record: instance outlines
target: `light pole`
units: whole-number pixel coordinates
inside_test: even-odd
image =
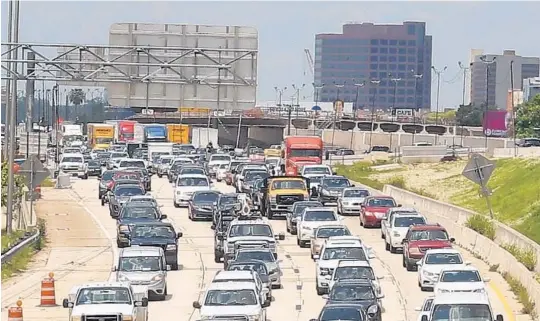
[[[337,114],[338,112],[337,107],[339,99],[340,89],[344,87],[345,86],[345,82],[341,85],[334,83],[334,85],[337,89],[336,96],[336,101],[334,104],[334,117],[333,122],[332,141],[332,145],[333,147],[335,136],[336,126],[337,118]]]
[[[315,106],[318,106],[320,90],[324,87],[324,84],[320,84],[318,85],[314,83],[312,83],[314,90]],[[319,111],[314,111],[313,116],[313,134],[315,137],[317,128],[316,123],[316,113]]]
[[[296,101],[295,109],[296,107],[296,116],[297,120],[299,118],[300,96],[300,91],[307,85],[303,84],[301,86],[297,86],[294,84],[293,83],[292,87],[295,91]],[[298,132],[298,127],[297,129],[295,125],[295,133],[297,136]],[[291,107],[293,104],[293,102],[291,102]]]
[[[356,121],[356,112],[357,112],[359,106],[358,105],[358,101],[360,88],[364,87],[365,86],[365,82],[363,81],[359,83],[355,83],[354,85],[356,88],[356,93],[355,100],[353,108],[354,116],[354,120]],[[355,121],[355,127],[354,127],[353,128],[351,132],[350,147],[350,149],[354,151],[355,149],[353,148],[354,134],[354,128],[355,130],[356,124],[356,122]]]
[[[516,132],[517,131],[516,124],[516,112],[515,108],[516,108],[514,100],[514,76],[513,67],[514,61],[513,59],[510,63],[510,67],[511,87],[511,98],[512,116],[512,120],[514,148],[514,157],[517,157]]]
[[[439,107],[440,87],[440,80],[442,73],[446,72],[447,66],[446,66],[441,70],[436,69],[433,65],[432,67],[431,67],[433,71],[434,71],[437,76],[437,85],[436,104],[436,116],[435,125],[438,125]]]
[[[373,79],[371,80],[370,81],[370,85],[374,87],[372,99],[371,116],[370,138],[369,141],[370,150],[371,152],[372,144],[372,139],[374,127],[375,107],[375,103],[377,90],[376,87],[380,84],[380,80]]]
[[[472,64],[471,62],[469,66],[469,67],[464,66],[461,62],[460,60],[458,63],[459,68],[463,71],[463,78],[462,99],[462,106],[465,106],[466,94],[466,82],[467,72],[471,70]],[[464,126],[463,121],[460,121],[461,132],[460,137],[460,145],[463,146],[463,142]]]
[[[413,70],[411,70],[412,73],[415,80],[414,102],[413,111],[413,127],[412,142],[414,146],[415,141],[416,127],[416,111],[420,109],[419,108],[417,100],[418,88],[418,82],[423,76],[422,74],[418,74]]]
[[[494,63],[496,62],[496,56],[495,56],[490,59],[488,59],[486,55],[484,55],[479,58],[481,62],[485,64],[486,66],[486,99],[484,112],[483,119],[483,128],[485,140],[485,148],[487,149],[488,145],[487,124],[487,116],[489,108],[489,88],[490,74],[490,70],[489,66]]]
[[[390,82],[391,80],[394,84],[392,109],[391,114],[391,123],[394,124],[395,119],[394,119],[396,111],[396,106],[397,88],[398,82],[401,81],[401,78],[390,78]],[[390,132],[390,142],[389,147],[391,151],[392,149],[393,132],[391,130]]]

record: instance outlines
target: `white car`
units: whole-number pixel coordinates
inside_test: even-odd
[[[171,155],[162,155],[164,156],[160,156],[158,163],[159,161],[159,163],[157,167],[157,174],[160,179],[163,175],[166,175],[168,170],[170,167],[171,163],[173,160],[175,156]]]
[[[268,299],[271,303],[271,297],[268,297],[269,289],[263,286],[263,284],[257,272],[252,270],[236,271],[223,271],[219,270],[215,275],[211,283],[236,282],[247,282],[255,284],[261,300],[262,302],[266,302]]]
[[[333,175],[333,172],[330,166],[326,165],[318,165],[315,164],[311,165],[305,165],[302,167],[301,176],[309,178],[315,176],[328,176]]]
[[[385,249],[392,253],[396,253],[398,249],[402,249],[403,245],[402,243],[408,231],[410,226],[417,225],[423,225],[427,223],[426,218],[419,214],[412,212],[404,214],[397,212],[392,214],[389,216],[384,216],[381,222],[381,229],[383,238],[385,241]]]
[[[339,261],[337,266],[332,275],[328,275],[329,283],[329,290],[340,280],[359,279],[370,279],[378,295],[383,293],[379,281],[385,277],[383,276],[376,277],[373,269],[368,260],[364,261],[360,260],[357,261],[353,260],[342,260],[344,261]]]
[[[434,299],[434,296],[430,296],[426,298],[425,298],[423,303],[421,307],[414,308],[416,309],[414,310],[419,312],[417,319],[417,321],[421,321],[422,320],[422,316],[429,316],[431,309],[432,304]]]
[[[321,226],[326,225],[332,224],[341,225],[342,223],[337,215],[332,208],[324,207],[315,207],[311,208],[305,208],[301,216],[301,219],[297,221],[297,245],[301,247],[306,247],[308,243],[314,235],[315,229]]]
[[[485,283],[489,282],[490,278],[482,278],[478,269],[469,265],[456,267],[445,268],[441,271],[434,289],[435,294],[443,293],[456,292],[462,293],[463,292],[472,292],[485,293],[487,292]]]
[[[237,192],[241,192],[240,189],[243,183],[244,177],[244,176],[249,169],[249,171],[258,170],[263,171],[267,171],[266,165],[262,164],[248,164],[250,165],[245,165],[241,170],[241,172],[236,175],[236,180],[235,185],[237,189]]]
[[[225,180],[227,171],[229,170],[230,164],[231,163],[226,163],[224,164],[220,164],[216,172],[216,180],[219,182]]]
[[[202,320],[223,319],[228,316],[248,316],[249,320],[267,321],[266,308],[269,304],[264,302],[262,303],[255,284],[248,282],[226,282],[224,283],[218,282],[210,284],[203,297],[201,302],[197,301],[193,302],[193,308],[200,310],[200,316]]]
[[[175,184],[175,188],[173,202],[174,207],[187,206],[193,195],[195,191],[202,191],[211,190],[213,185],[209,178],[207,176],[198,174],[188,174],[179,176]]]
[[[147,163],[145,160],[141,159],[123,158],[118,161],[118,167],[117,165],[118,170],[122,170],[128,168],[137,168],[146,169],[147,167]]]
[[[417,263],[418,269],[418,285],[422,291],[433,289],[437,281],[442,270],[446,268],[453,268],[467,265],[468,263],[464,261],[460,252],[455,249],[432,249],[427,251],[423,258]]]
[[[231,161],[231,156],[227,154],[212,154],[208,162],[208,171],[211,177],[215,177],[217,170],[221,164],[229,164]]]
[[[429,321],[444,320],[468,320],[503,321],[504,319],[502,315],[495,315],[490,302],[489,296],[483,293],[443,293],[435,296],[433,299],[430,310],[426,317],[421,317],[421,320]]]
[[[337,207],[338,214],[345,215],[351,214],[356,215],[360,215],[361,206],[365,198],[370,195],[369,191],[366,189],[357,187],[344,188],[342,195],[338,198]]]
[[[61,172],[84,179],[88,179],[88,170],[87,165],[84,161],[84,155],[79,153],[73,154],[64,153],[60,161],[59,168],[60,172]]]

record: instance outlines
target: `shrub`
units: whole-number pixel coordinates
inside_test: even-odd
[[[495,238],[495,226],[492,220],[485,216],[480,214],[476,214],[469,217],[466,222],[466,227],[467,227],[492,240],[496,239]]]
[[[537,257],[534,249],[530,248],[523,249],[515,244],[505,244],[501,246],[511,254],[530,271],[534,271],[537,264]]]
[[[525,287],[521,284],[519,280],[515,278],[505,271],[502,275],[509,285],[511,290],[516,296],[518,300],[523,306],[522,313],[528,314],[535,318],[535,303],[531,299]]]
[[[406,186],[405,179],[401,176],[395,176],[389,179],[388,179],[386,183],[390,185],[394,186],[398,188],[404,189]]]

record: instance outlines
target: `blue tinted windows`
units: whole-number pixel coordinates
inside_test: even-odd
[[[380,45],[388,45],[388,40],[384,39],[382,40],[380,40]]]
[[[398,41],[396,40],[391,40],[390,39],[389,44],[393,46],[397,45]]]
[[[379,51],[381,54],[387,54],[388,52],[388,48],[384,47],[382,48],[380,48]],[[394,48],[389,48],[392,49]]]
[[[375,39],[372,39],[370,42],[371,45],[378,45],[379,44],[379,40]]]
[[[413,25],[408,25],[407,28],[407,33],[410,35],[414,35],[415,33],[415,26]]]

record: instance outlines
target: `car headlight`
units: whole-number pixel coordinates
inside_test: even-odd
[[[270,199],[271,202],[276,202],[276,196],[271,196]]]
[[[133,317],[129,315],[123,315],[122,317],[122,321],[132,321],[133,319]]]
[[[260,320],[260,316],[258,315],[251,315],[253,316],[249,316],[249,320],[252,321],[258,321]]]
[[[129,279],[124,275],[120,274],[118,277],[118,281],[123,282],[129,281]]]
[[[343,202],[342,200],[342,205],[348,206],[350,204],[347,202]]]
[[[394,231],[393,234],[394,237],[400,237],[400,233],[396,231]]]
[[[328,275],[330,273],[330,269],[326,268],[320,268],[320,274],[323,274],[324,273]]]
[[[423,271],[424,276],[429,277],[431,277],[435,275],[435,274],[428,271]]]
[[[119,225],[119,232],[124,233],[129,233],[129,226],[127,225]]]
[[[448,293],[451,291],[444,289],[439,289],[438,292],[441,293]]]
[[[369,307],[367,311],[368,314],[376,314],[378,311],[378,307],[377,305],[373,305]]]
[[[473,290],[473,292],[478,293],[485,293],[485,289],[481,288]]]
[[[152,278],[152,281],[159,281],[163,279],[163,275],[159,274],[155,276]]]
[[[174,244],[169,244],[168,246],[167,244],[166,250],[176,250],[177,246]]]
[[[322,191],[321,189],[321,193],[324,195],[330,195],[330,192],[328,191],[323,189]]]

